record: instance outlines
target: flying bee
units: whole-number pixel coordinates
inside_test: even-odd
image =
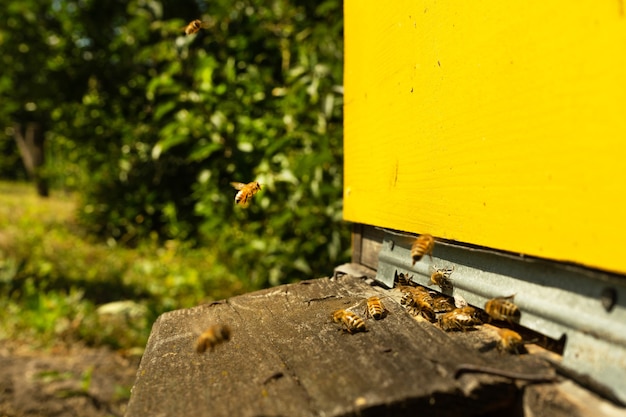
[[[188,35],[194,34],[200,31],[200,29],[206,29],[210,26],[210,22],[206,21],[202,21],[198,19],[195,19],[183,28],[183,30],[187,36]]]
[[[524,348],[524,343],[522,338],[520,334],[510,329],[502,328],[498,329],[499,338],[497,344],[498,349],[501,351],[520,354]]]
[[[410,253],[412,257],[412,265],[419,261],[424,255],[428,254],[432,258],[432,253],[434,246],[435,242],[433,236],[426,234],[422,234],[416,239],[412,245]]]
[[[354,333],[362,331],[366,331],[365,323],[364,323],[363,319],[356,314],[350,311],[344,310],[336,310],[332,315],[333,322],[337,323],[341,323],[344,330],[350,333]]]
[[[521,313],[517,305],[512,302],[515,295],[512,295],[507,297],[501,297],[492,299],[486,302],[485,306],[485,310],[492,319],[504,321],[511,323],[518,322],[521,317]]]
[[[195,347],[196,352],[200,354],[205,352],[208,350],[212,351],[216,346],[229,340],[230,339],[231,331],[229,326],[217,324],[210,327],[203,332],[198,338],[196,342]]]
[[[246,205],[251,198],[262,188],[259,183],[255,181],[249,183],[245,184],[240,182],[231,182],[231,185],[238,191],[235,197],[235,203],[237,204]]]
[[[450,279],[450,276],[454,270],[454,267],[448,268],[441,268],[433,267],[434,270],[430,278],[430,283],[440,287],[442,291],[451,290],[452,288],[452,283]]]
[[[465,331],[473,328],[475,324],[479,324],[476,319],[468,311],[464,311],[460,309],[456,309],[449,312],[442,314],[439,318],[439,326],[445,331],[457,331],[455,330]]]
[[[379,320],[383,318],[386,314],[388,310],[387,310],[378,296],[372,296],[367,299],[367,310],[368,316],[374,318],[375,320]]]

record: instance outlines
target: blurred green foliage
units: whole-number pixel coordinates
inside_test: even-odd
[[[133,249],[94,241],[80,231],[75,218],[76,203],[72,197],[54,192],[51,198],[42,201],[35,194],[35,189],[22,184],[0,182],[0,193],[3,203],[0,207],[0,308],[4,313],[0,325],[0,339],[14,339],[26,341],[34,346],[48,346],[58,343],[71,343],[79,340],[91,344],[104,344],[124,348],[144,346],[152,323],[160,313],[174,309],[184,308],[228,297],[259,288],[247,279],[243,279],[232,273],[218,261],[216,252],[205,248],[190,248],[188,244],[173,240],[160,244],[148,241]]]
[[[0,94],[9,98],[0,105],[0,119],[6,127],[0,137],[3,148],[10,139],[10,121],[40,118],[47,127],[47,174],[55,186],[78,191],[80,199],[78,221],[91,233],[118,244],[136,246],[146,239],[162,242],[173,239],[213,249],[231,270],[262,285],[327,274],[335,263],[348,259],[349,229],[342,221],[342,70],[343,38],[342,3],[336,0],[208,1],[142,0],[99,2],[92,0],[10,1],[6,23],[0,27],[0,62],[8,71],[0,74]],[[248,182],[258,180],[263,188],[247,209],[234,206],[231,181]],[[182,27],[198,16],[210,26],[195,35],[183,36]]]
[[[27,330],[51,338],[67,333],[95,344],[134,345],[145,338],[150,322],[161,312],[293,280],[327,275],[349,256],[349,228],[342,220],[342,115],[343,27],[342,2],[335,0],[216,0],[209,2],[186,0],[6,0],[0,31],[0,177],[12,179],[25,178],[12,137],[12,124],[36,121],[46,127],[46,175],[57,192],[48,203],[17,199],[10,210],[3,200],[15,197],[15,188],[0,184],[4,210],[0,215],[0,270],[1,308],[23,314],[12,316],[4,332]],[[115,304],[130,315],[140,314],[135,331],[119,333],[118,323],[101,323],[101,306],[134,299],[141,308]],[[232,181],[246,182],[258,180],[263,186],[248,208],[235,206]],[[183,36],[182,27],[199,17],[209,26],[195,35]],[[78,204],[57,205],[71,191]],[[47,218],[61,207],[62,215]]]

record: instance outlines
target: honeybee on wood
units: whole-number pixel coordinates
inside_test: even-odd
[[[454,304],[448,297],[444,296],[437,296],[433,298],[433,310],[438,313],[444,312],[448,312],[453,310],[456,308]]]
[[[367,299],[367,310],[368,316],[374,318],[375,320],[379,320],[383,318],[387,314],[387,310],[378,296],[372,296]]]
[[[217,324],[210,327],[203,332],[198,338],[196,342],[195,349],[197,353],[203,353],[207,350],[213,351],[216,346],[229,340],[230,338],[231,331],[229,326]]]
[[[336,310],[332,315],[333,322],[337,323],[341,323],[344,330],[350,333],[354,333],[362,331],[366,331],[365,323],[364,323],[363,319],[353,312],[341,309],[343,310]]]
[[[416,239],[412,245],[411,249],[412,265],[419,261],[424,255],[428,254],[432,258],[432,253],[434,246],[435,242],[433,236],[426,234],[422,234]]]
[[[209,27],[210,26],[210,22],[206,21],[202,21],[198,19],[196,19],[187,24],[183,29],[186,35],[189,35],[197,33],[200,29],[205,29]]]
[[[510,329],[502,328],[498,329],[499,338],[497,344],[498,349],[501,351],[520,354],[524,348],[524,343],[522,338],[520,334]]]
[[[521,317],[521,313],[517,305],[512,302],[515,295],[512,295],[507,297],[500,297],[492,299],[486,302],[485,307],[485,311],[492,319],[504,321],[511,323],[518,323]]]
[[[450,279],[450,276],[454,270],[454,267],[448,268],[441,268],[433,267],[434,270],[430,278],[430,283],[440,287],[442,291],[451,290],[452,288],[452,283]]]
[[[483,316],[482,311],[473,307],[469,305],[468,305],[455,309],[461,314],[465,314],[469,316],[473,319],[473,324],[476,325],[482,324],[483,320],[482,321]]]
[[[468,311],[464,311],[460,309],[456,309],[446,313],[442,314],[439,318],[439,326],[445,331],[454,331],[459,330],[463,331],[471,329],[477,324],[479,324],[473,315]]]
[[[262,188],[259,183],[255,181],[246,184],[239,182],[231,182],[231,185],[238,191],[235,197],[235,203],[237,204],[246,205],[251,198]]]
[[[415,304],[415,297],[422,297],[428,300],[430,297],[428,290],[423,287],[419,286],[407,286],[399,288],[403,294],[401,301],[401,305],[407,307],[411,306]]]
[[[406,300],[404,297],[406,309],[412,316],[420,316],[431,322],[434,322],[436,318],[435,312],[433,308],[433,300],[430,294],[425,290],[419,290],[418,287],[406,293],[408,297],[405,294]]]
[[[406,308],[407,307],[413,305],[414,301],[413,300],[413,295],[409,292],[404,292],[402,297],[400,301],[401,305]]]

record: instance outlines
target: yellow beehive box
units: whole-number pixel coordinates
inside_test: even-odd
[[[345,0],[345,159],[344,214],[345,220],[418,233],[427,233],[443,238],[626,274],[626,3],[622,0],[599,2],[494,1],[466,2]]]

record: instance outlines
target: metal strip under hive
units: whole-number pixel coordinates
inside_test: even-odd
[[[441,242],[437,242],[432,258],[425,256],[413,266],[410,251],[415,236],[386,231],[379,254],[376,280],[387,287],[392,288],[396,272],[411,274],[415,283],[440,290],[429,282],[434,267],[455,267],[452,275],[453,291],[448,295],[460,295],[470,304],[481,307],[491,298],[515,295],[515,302],[522,312],[520,324],[554,339],[567,338],[563,357],[563,366],[581,374],[586,374],[610,389],[620,401],[626,403],[626,279],[616,276],[574,266]]]

